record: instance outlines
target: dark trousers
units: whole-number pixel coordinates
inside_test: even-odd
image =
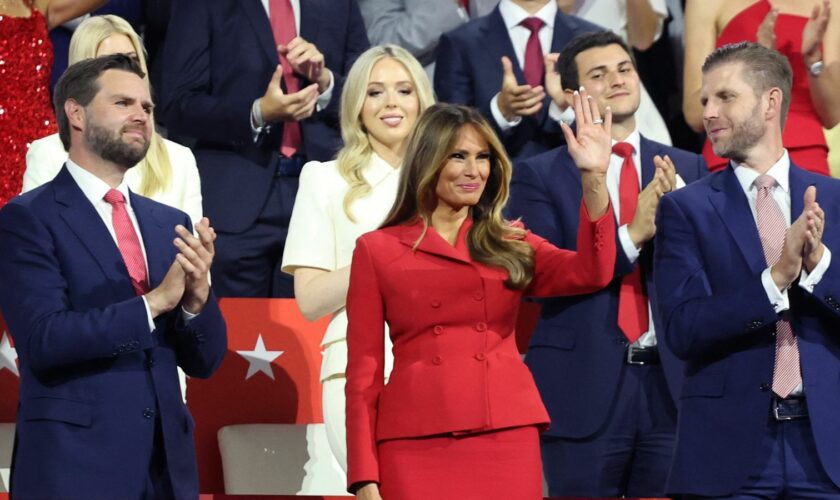
[[[293,278],[280,271],[284,247],[298,186],[298,177],[277,175],[273,179],[271,188],[265,204],[255,223],[243,232],[237,233],[229,233],[217,231],[214,262],[211,270],[213,287],[217,297],[259,297],[294,298]]]
[[[673,455],[676,425],[676,412],[661,365],[626,365],[613,407],[603,427],[593,435],[582,439],[573,439],[543,436],[541,442],[544,475],[551,496],[615,497],[664,497],[668,472]]]
[[[783,499],[796,500],[819,499],[840,499],[840,488],[832,482],[821,464],[808,418],[785,421],[778,421],[768,416],[768,424],[761,448],[762,454],[756,465],[755,472],[749,476],[746,484],[731,495],[718,497],[711,497],[687,495],[680,498],[688,500],[713,498],[732,500]]]

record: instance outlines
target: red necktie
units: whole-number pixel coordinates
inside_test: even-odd
[[[295,17],[290,0],[270,0],[269,6],[271,27],[276,43],[286,45],[297,36]],[[283,124],[282,142],[280,151],[283,156],[290,158],[299,150],[302,142],[302,137],[299,123],[295,121],[290,121]],[[294,73],[291,65],[285,56],[279,55],[287,94],[295,93],[300,90],[300,80]]]
[[[149,291],[146,268],[141,246],[138,236],[126,210],[125,199],[122,193],[115,189],[110,189],[103,198],[112,206],[112,223],[117,239],[118,247],[127,269],[134,289],[137,295],[142,295]]]
[[[619,295],[618,326],[632,344],[644,333],[649,330],[648,303],[642,280],[640,265],[636,264],[632,272],[622,278]],[[623,158],[619,185],[620,225],[630,224],[635,214],[640,189],[637,171],[632,156],[634,149],[632,145],[624,142],[619,142],[612,147],[613,153]]]
[[[773,265],[781,257],[787,225],[781,210],[772,195],[772,191],[776,185],[776,180],[770,175],[761,175],[754,182],[758,189],[756,203],[757,226],[765,258],[768,265]],[[776,336],[775,357],[772,388],[774,393],[785,399],[801,382],[800,360],[797,340],[793,332],[790,322],[784,317],[776,323]]]
[[[459,0],[460,5],[462,6],[467,13],[468,14],[470,13],[470,9],[469,6],[470,0]]]
[[[520,24],[526,28],[531,32],[527,42],[525,52],[523,73],[527,84],[533,87],[541,85],[544,75],[544,62],[542,49],[538,34],[544,23],[541,19],[534,17],[524,19]]]

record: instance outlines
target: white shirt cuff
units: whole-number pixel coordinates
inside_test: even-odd
[[[780,313],[789,309],[790,307],[787,291],[780,291],[773,280],[770,266],[763,271],[761,277],[762,283],[768,298],[776,313]]]
[[[331,70],[330,73],[330,82],[326,90],[321,94],[320,94],[316,100],[316,111],[320,111],[326,108],[329,104],[331,100],[333,94],[334,86],[334,76]]]
[[[181,316],[183,321],[185,325],[187,324],[193,319],[199,315],[188,312],[186,309],[184,309],[182,305],[181,310]]]
[[[498,105],[498,93],[491,99],[490,107],[493,117],[499,127],[503,132],[519,125],[522,120],[522,116],[517,116],[513,121],[508,121],[502,114]]]
[[[573,123],[575,120],[574,111],[571,106],[567,106],[565,110],[561,110],[559,106],[552,100],[550,103],[548,113],[550,118],[559,123],[562,122],[569,124]]]
[[[634,264],[640,255],[640,250],[636,246],[629,235],[628,223],[619,227],[618,234],[619,241],[626,256],[632,265]]]
[[[259,102],[259,98],[253,102],[250,117],[250,124],[252,132],[252,137],[255,144],[259,140],[260,135],[269,130],[269,126],[264,123],[260,109]]]
[[[150,332],[154,332],[156,328],[148,302],[145,296],[141,296],[143,301],[147,316],[148,323]]]
[[[831,258],[831,253],[827,246],[825,245],[822,257],[810,274],[803,268],[798,285],[810,293],[813,293],[814,288],[818,285],[830,264]]]

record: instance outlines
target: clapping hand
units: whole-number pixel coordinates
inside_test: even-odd
[[[816,201],[816,187],[811,186],[806,189],[804,197],[804,206],[803,215],[806,223],[805,238],[803,249],[803,265],[808,272],[811,272],[821,259],[823,255],[824,247],[822,241],[825,225],[825,213]]]
[[[286,45],[280,44],[277,48],[279,55],[285,58],[292,67],[293,71],[301,75],[307,80],[318,84],[319,93],[326,91],[330,82],[330,71],[325,66],[325,58],[318,48],[313,44],[300,37],[295,37]]]
[[[830,0],[823,0],[822,5],[822,9],[819,5],[815,5],[802,33],[802,44],[801,49],[805,64],[809,65],[822,59],[820,47],[827,29],[828,24],[831,14],[831,4]]]
[[[519,85],[516,79],[510,59],[504,56],[501,59],[503,71],[502,84],[501,89],[498,95],[497,103],[500,111],[507,121],[512,121],[518,117],[536,114],[542,107],[545,92],[542,86]]]

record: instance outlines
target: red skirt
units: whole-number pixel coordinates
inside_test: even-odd
[[[378,444],[378,455],[380,471],[380,490],[383,500],[496,500],[541,500],[543,496],[541,464],[538,431],[534,425],[475,434],[435,436],[431,437],[387,440]]]

